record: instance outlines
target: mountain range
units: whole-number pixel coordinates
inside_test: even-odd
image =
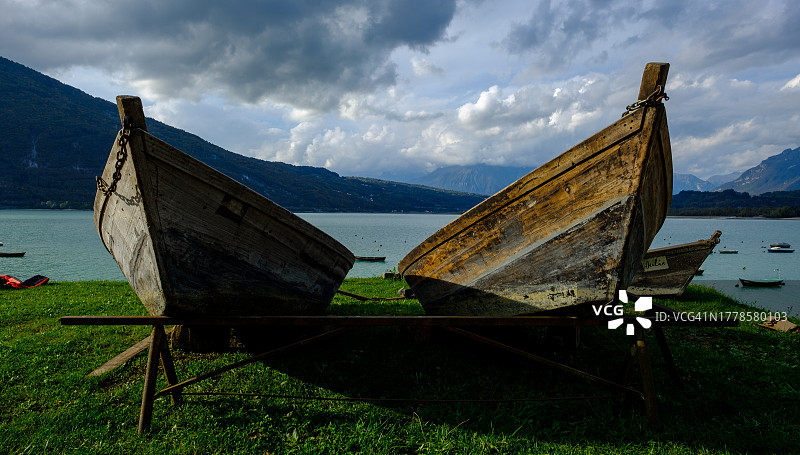
[[[120,125],[116,104],[96,98],[22,65],[0,57],[0,161],[0,208],[91,208],[96,190],[95,176],[100,175]],[[212,144],[195,135],[148,118],[148,128],[150,133],[202,161],[292,211],[359,212],[437,212],[460,213],[480,202],[485,196],[432,188],[411,184],[353,177],[343,177],[325,169],[266,161],[235,154]]]
[[[800,189],[800,147],[796,149],[788,149],[763,161],[758,165],[741,173],[737,172],[723,175],[715,175],[703,180],[691,174],[673,174],[673,195],[684,191],[722,191],[730,188],[741,193],[745,192],[754,195],[779,191],[790,191]],[[440,168],[428,174],[412,179],[414,183],[451,190],[490,195],[495,193],[522,176],[533,170],[533,167],[517,167],[480,165],[451,166]]]
[[[719,186],[716,190],[732,189],[738,192],[747,192],[754,195],[762,194],[767,192],[800,190],[800,147],[793,149],[787,149],[779,154],[771,156],[764,160],[758,165],[746,171],[734,180]]]

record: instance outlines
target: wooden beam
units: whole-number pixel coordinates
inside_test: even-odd
[[[113,358],[108,361],[87,375],[87,377],[99,376],[115,369],[145,350],[151,344],[152,335],[148,335],[148,336]]]
[[[61,325],[178,325],[201,326],[268,326],[272,325],[287,326],[329,326],[354,327],[377,326],[410,326],[414,327],[479,326],[485,327],[496,326],[536,327],[547,326],[597,326],[605,324],[605,319],[558,316],[503,316],[495,317],[473,316],[328,316],[256,316],[184,317],[150,316],[65,316],[60,319]]]

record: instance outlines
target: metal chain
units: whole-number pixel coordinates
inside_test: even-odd
[[[622,114],[622,118],[645,106],[654,106],[663,100],[668,102],[669,98],[663,90],[663,86],[658,85],[654,91],[647,98],[643,100],[639,100],[632,104],[627,106],[626,111]]]
[[[117,160],[115,164],[115,171],[112,176],[112,182],[109,186],[100,176],[96,177],[98,190],[107,196],[109,196],[116,191],[117,185],[121,178],[121,171],[127,157],[127,145],[129,141],[132,127],[129,117],[125,116],[123,120],[123,126],[120,132],[119,138],[117,142],[119,149],[117,153]]]

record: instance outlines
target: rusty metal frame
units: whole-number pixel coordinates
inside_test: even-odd
[[[61,325],[152,325],[138,428],[140,434],[147,432],[151,425],[154,402],[159,396],[171,395],[173,404],[180,404],[185,387],[236,368],[333,337],[358,327],[392,326],[442,329],[546,365],[608,387],[623,395],[632,396],[643,400],[648,425],[659,426],[656,394],[645,330],[637,324],[635,337],[625,360],[625,373],[621,383],[599,377],[559,362],[536,355],[482,336],[468,330],[475,327],[576,327],[597,326],[606,324],[606,319],[564,316],[473,317],[469,316],[255,316],[206,318],[153,316],[65,316],[60,319]],[[233,327],[252,326],[299,326],[336,327],[323,333],[228,365],[184,381],[178,381],[163,327],[168,325]],[[673,381],[679,385],[680,378],[660,325],[652,327]],[[637,359],[642,385],[641,391],[628,386]],[[156,393],[159,362],[165,374],[168,386]],[[721,321],[717,323],[703,325],[726,326],[737,325],[737,321]],[[684,323],[669,323],[665,325],[691,325]]]

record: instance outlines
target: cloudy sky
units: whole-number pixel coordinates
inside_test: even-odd
[[[118,93],[142,96],[148,116],[194,133],[231,151],[268,160],[324,167],[341,174],[401,179],[448,165],[479,163],[536,167],[615,120],[635,99],[645,63],[652,61],[670,62],[667,106],[675,171],[705,177],[751,168],[765,158],[800,144],[800,3],[791,0],[668,0],[633,2],[629,0],[338,0],[318,1],[60,0],[0,0],[0,54],[110,102]]]

